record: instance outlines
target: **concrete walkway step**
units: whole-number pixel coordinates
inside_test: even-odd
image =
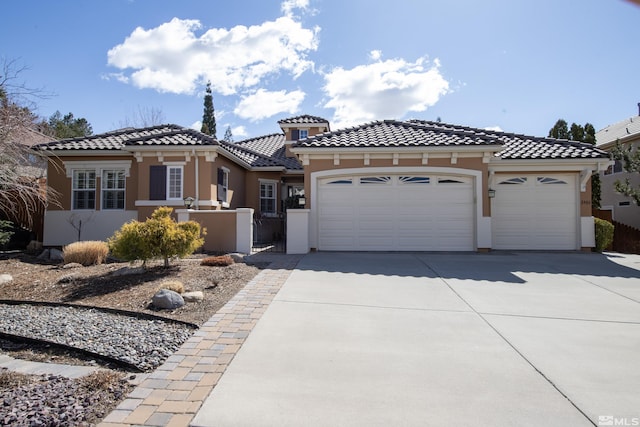
[[[37,375],[41,375],[45,374],[52,375],[56,375],[74,379],[82,377],[97,371],[99,367],[70,365],[51,363],[46,363],[16,359],[7,355],[0,355],[0,369],[5,368],[10,371],[26,374]]]

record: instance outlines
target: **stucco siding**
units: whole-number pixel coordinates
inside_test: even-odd
[[[45,213],[44,222],[44,231],[43,246],[63,246],[76,241],[99,240],[104,241],[110,237],[124,224],[129,221],[137,219],[138,215],[138,211],[78,211],[60,210],[56,211],[50,210]]]

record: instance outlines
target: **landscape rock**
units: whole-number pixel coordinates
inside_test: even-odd
[[[64,255],[62,251],[58,249],[53,248],[49,250],[49,260],[52,261],[63,261],[64,259]]]
[[[83,267],[83,265],[79,263],[75,262],[70,263],[64,264],[62,268],[67,269],[71,269],[76,268]]]
[[[145,273],[145,269],[142,267],[136,267],[132,268],[128,267],[124,267],[119,269],[112,272],[111,275],[114,276],[124,276],[128,275],[141,274]]]
[[[246,255],[241,253],[230,253],[229,256],[233,259],[235,263],[243,263],[245,259]]]
[[[48,261],[50,256],[50,249],[44,249],[41,254],[37,256],[37,259],[41,260]]]
[[[0,274],[0,285],[13,281],[13,277],[9,274]]]
[[[162,289],[153,296],[152,301],[153,306],[160,309],[174,309],[182,307],[186,303],[182,296],[178,293],[170,290]]]
[[[203,300],[204,299],[204,295],[202,291],[192,291],[190,292],[183,292],[182,296],[185,302],[189,303],[190,302],[198,302]]]

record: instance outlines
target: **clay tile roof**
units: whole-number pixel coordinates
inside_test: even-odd
[[[294,143],[293,147],[316,147],[320,148],[363,147],[442,147],[463,146],[502,145],[504,149],[498,152],[494,156],[506,159],[546,159],[569,158],[606,158],[607,154],[592,145],[573,141],[528,136],[428,121],[418,120],[403,121],[385,120],[317,135]]]
[[[278,161],[270,157],[238,144],[230,143],[224,141],[220,141],[220,146],[230,153],[239,158],[252,167],[279,167],[284,166]]]
[[[286,157],[285,150],[285,134],[271,134],[236,142],[233,146],[241,147],[270,158],[281,166],[291,170],[302,170],[302,166],[296,158]]]
[[[329,124],[328,120],[317,116],[307,115],[302,115],[298,116],[284,119],[278,121],[279,124]]]
[[[169,124],[142,128],[127,128],[86,137],[70,138],[37,145],[33,148],[42,150],[53,151],[88,150],[106,151],[111,150],[120,150],[127,146],[160,145],[216,145],[217,141],[211,137],[194,130],[175,125]]]

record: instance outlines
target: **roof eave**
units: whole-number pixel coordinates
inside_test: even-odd
[[[290,151],[296,154],[326,154],[332,151],[339,152],[339,154],[355,153],[362,154],[366,152],[377,153],[390,153],[402,151],[405,152],[431,153],[444,152],[456,152],[485,153],[487,152],[496,153],[501,151],[505,148],[500,144],[487,144],[485,145],[472,145],[424,146],[407,146],[385,147],[360,146],[358,147],[308,147],[292,146]]]

